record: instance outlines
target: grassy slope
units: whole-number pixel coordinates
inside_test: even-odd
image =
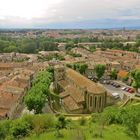
[[[94,136],[93,138],[93,135],[96,135],[94,134],[100,131],[98,131],[99,129],[99,125],[98,127],[95,123],[94,127],[92,126],[91,125],[92,129],[92,133],[90,133],[89,127],[85,126],[83,127],[79,126],[80,129],[68,130],[62,130],[61,133],[65,136],[62,138],[56,138],[58,137],[54,136],[55,132],[53,132],[45,133],[39,136],[32,136],[28,138],[24,139],[25,140],[82,140],[82,139],[85,134],[86,138],[85,140],[134,140],[134,138],[129,136],[124,132],[124,128],[121,126],[117,125],[113,125],[106,127],[105,128],[103,132],[103,138],[96,137]]]

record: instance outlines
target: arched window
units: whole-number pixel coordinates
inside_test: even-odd
[[[101,106],[101,95],[99,98],[99,109]]]
[[[95,95],[95,102],[94,105],[96,109],[97,100],[97,97]]]
[[[88,105],[89,107],[90,98],[89,93],[88,96]]]
[[[90,108],[92,105],[92,96],[90,96]]]

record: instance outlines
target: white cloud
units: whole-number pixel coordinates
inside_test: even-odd
[[[70,19],[75,19],[75,17],[80,17],[80,16],[85,18],[86,19],[92,19],[109,18],[114,18],[119,17],[122,11],[123,10],[127,10],[127,12],[132,9],[139,8],[139,13],[140,11],[140,1],[138,0],[65,0],[61,6],[60,11],[59,10],[57,14],[59,14],[63,15],[68,21],[68,17]],[[124,16],[128,13],[123,12]],[[139,14],[138,12],[137,14]]]
[[[22,26],[31,27],[37,24],[39,25],[44,24],[55,23],[75,21],[83,20],[108,19],[106,18],[115,19],[140,19],[140,0],[0,0],[0,26],[6,26],[10,25],[11,26],[15,25]]]
[[[41,17],[45,14],[48,9],[52,7],[52,5],[58,4],[62,1],[60,0],[0,0],[0,16],[4,16],[19,17],[30,19],[34,18]]]

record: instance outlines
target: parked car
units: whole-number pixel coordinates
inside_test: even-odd
[[[119,89],[120,87],[122,86],[118,84]]]
[[[112,96],[116,99],[119,99],[120,98],[119,93],[114,92],[113,94],[112,92]]]
[[[106,84],[110,84],[110,81],[106,81]]]
[[[118,84],[116,84],[115,87],[118,88],[121,86]]]
[[[135,90],[131,88],[131,89],[128,90],[129,93],[134,93],[135,91]]]
[[[112,83],[112,86],[115,86],[116,84],[117,83]]]
[[[88,79],[92,79],[92,76],[88,76]]]
[[[110,84],[111,85],[113,85],[115,83],[111,81]]]
[[[128,91],[129,89],[127,86],[124,90],[124,91]]]
[[[128,91],[129,89],[127,86],[124,90],[124,91]]]
[[[131,88],[127,88],[126,90],[128,93],[130,89],[131,91]]]
[[[126,87],[123,87],[120,89],[125,90]]]
[[[114,86],[117,84],[115,83],[111,84]]]
[[[95,82],[99,81],[96,79],[98,78],[93,77],[91,80]]]
[[[108,82],[105,80],[104,79],[103,84],[106,84]]]

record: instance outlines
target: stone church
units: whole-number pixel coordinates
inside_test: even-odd
[[[57,66],[56,65],[54,74],[55,76],[55,80],[54,85],[55,83],[55,88],[59,91],[60,95],[61,101],[67,112],[72,113],[85,113],[98,112],[102,112],[107,103],[107,92],[101,85],[90,80],[85,77],[72,69],[62,66]]]

